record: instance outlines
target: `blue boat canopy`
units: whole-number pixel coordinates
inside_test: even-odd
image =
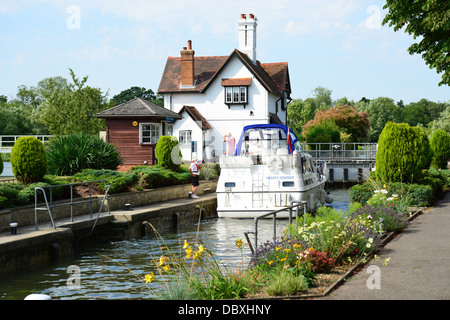
[[[242,147],[242,143],[249,137],[249,133],[253,131],[264,130],[277,130],[279,133],[278,139],[286,141],[288,146],[289,154],[292,154],[295,149],[296,151],[295,145],[299,140],[295,133],[290,128],[285,125],[279,124],[257,124],[253,125],[249,125],[244,127],[240,137],[236,145],[235,155],[239,155]],[[280,133],[283,132],[284,136]]]

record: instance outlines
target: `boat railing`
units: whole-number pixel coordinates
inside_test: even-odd
[[[306,201],[300,201],[292,205],[287,206],[277,210],[272,211],[268,213],[262,214],[254,218],[254,227],[253,231],[243,232],[249,245],[250,249],[253,254],[257,248],[258,244],[258,221],[269,216],[272,216],[273,224],[273,238],[276,238],[277,214],[284,211],[289,211],[289,223],[292,223],[293,213],[293,209],[296,208],[295,217],[299,217],[306,213]],[[248,234],[254,234],[254,248],[252,245]],[[300,212],[300,207],[303,207],[303,212]]]
[[[73,206],[82,203],[89,203],[90,217],[92,220],[93,216],[93,201],[101,200],[101,204],[96,219],[98,219],[104,205],[108,198],[108,193],[111,186],[106,184],[106,180],[95,180],[93,181],[81,182],[66,184],[54,185],[39,187],[35,187],[35,230],[39,230],[38,225],[38,211],[48,211],[53,228],[56,229],[56,226],[53,215],[53,208],[63,206],[70,206],[70,210],[71,222],[74,222]],[[63,188],[66,187],[70,187],[70,201],[59,201],[55,204],[53,201],[53,189],[58,188]],[[80,185],[85,185],[88,184],[88,197],[83,197],[74,201],[73,192],[74,187]],[[104,182],[105,193],[101,199],[97,197],[93,198],[92,195],[92,185]],[[40,190],[42,193],[44,198],[45,206],[38,206],[38,194]],[[108,214],[110,214],[110,209],[108,203],[106,202],[108,209]],[[46,190],[49,189],[49,198],[47,198]]]

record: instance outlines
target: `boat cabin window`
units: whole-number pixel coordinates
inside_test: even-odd
[[[225,182],[225,187],[228,188],[235,187],[236,186],[235,182]]]
[[[250,129],[245,132],[244,135],[240,152],[241,155],[253,154],[254,155],[260,155],[269,151],[273,150],[274,155],[278,149],[284,149],[288,150],[287,137],[286,133],[282,130],[277,128],[256,128],[254,129]],[[294,146],[297,151],[301,150],[301,145],[297,142]]]
[[[293,187],[294,185],[294,181],[283,181],[282,184],[283,187]]]

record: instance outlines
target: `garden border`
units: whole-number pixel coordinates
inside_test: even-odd
[[[353,272],[357,269],[363,267],[371,259],[367,259],[376,253],[381,247],[383,247],[393,239],[397,235],[401,233],[404,229],[400,231],[394,231],[387,233],[382,237],[380,246],[377,249],[367,253],[354,265],[349,268],[346,272],[335,281],[325,290],[321,293],[313,294],[303,294],[286,296],[268,297],[253,297],[241,299],[239,300],[297,300],[317,298],[325,297],[339,286],[347,279],[351,277]],[[423,213],[424,208],[418,208],[406,221],[410,222]]]

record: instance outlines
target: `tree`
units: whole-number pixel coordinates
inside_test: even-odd
[[[128,89],[122,91],[118,94],[113,97],[112,100],[118,105],[126,102],[138,97],[151,101],[161,106],[163,106],[164,101],[162,100],[160,95],[155,95],[155,94],[152,89],[148,89],[148,90],[142,87],[133,86]]]
[[[308,130],[312,127],[319,125],[324,122],[331,121],[335,123],[340,129],[340,130],[346,134],[351,134],[350,141],[353,142],[364,142],[368,140],[369,122],[368,114],[364,112],[357,112],[355,108],[351,106],[338,106],[325,110],[318,110],[313,120],[312,120],[303,126],[303,135],[306,137]]]
[[[106,96],[102,93],[100,89],[84,86],[88,78],[87,76],[80,80],[75,75],[73,70],[69,69],[73,83],[68,84],[68,86],[57,86],[48,90],[51,94],[39,106],[36,111],[35,115],[41,125],[46,126],[51,134],[58,135],[62,135],[77,132],[82,132],[95,134],[104,129],[104,122],[94,116],[99,112],[105,110],[108,106]]]
[[[355,106],[357,111],[363,112],[367,112],[370,125],[369,134],[369,142],[377,142],[380,135],[387,122],[391,121],[394,122],[401,122],[402,117],[402,113],[400,108],[395,104],[393,99],[385,97],[378,97],[378,98],[367,101],[369,102],[365,102],[359,101]]]
[[[447,105],[446,109],[442,112],[437,120],[433,120],[433,121],[429,123],[429,128],[433,131],[438,130],[436,129],[441,129],[445,131],[449,134],[450,134],[450,104],[447,104]]]
[[[446,132],[440,129],[434,131],[434,132],[430,141],[430,146],[433,154],[432,159],[431,165],[436,169],[448,169],[448,161],[450,158],[450,135]]]
[[[394,27],[394,31],[398,31],[404,27],[406,32],[416,38],[421,38],[420,42],[412,44],[408,49],[409,54],[421,54],[426,64],[431,68],[435,68],[437,73],[443,73],[439,85],[450,85],[450,36],[449,32],[450,28],[450,2],[447,0],[386,0],[386,5],[382,8],[390,10],[383,20],[383,24],[388,24]]]
[[[422,176],[422,171],[429,168],[432,156],[428,138],[423,130],[417,127],[412,127],[405,123],[398,123],[388,122],[380,135],[378,143],[378,148],[376,156],[376,177],[385,182],[408,182],[419,181]]]
[[[302,126],[306,124],[309,121],[313,119],[317,110],[313,98],[307,98],[306,100],[298,99],[294,99],[288,106],[287,112],[287,116],[289,123],[289,127],[293,129],[297,136],[301,137],[300,136],[302,132]]]
[[[332,91],[332,90],[331,90],[321,86],[317,87],[313,90],[314,98],[315,105],[317,109],[326,109],[330,107],[332,103],[331,95]]]

